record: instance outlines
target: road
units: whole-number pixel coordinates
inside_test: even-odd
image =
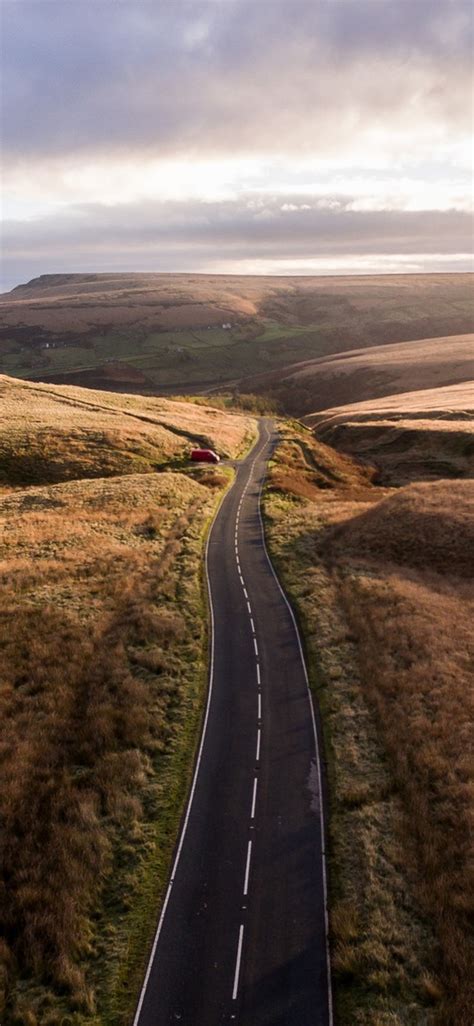
[[[237,1026],[331,1026],[332,1020],[328,951],[323,817],[317,735],[301,647],[293,615],[273,571],[265,547],[260,509],[260,494],[276,435],[271,420],[261,419],[258,443],[238,466],[235,483],[225,497],[209,534],[206,561],[212,624],[209,696],[192,787],[171,878],[133,1026],[216,1026],[227,1023]]]

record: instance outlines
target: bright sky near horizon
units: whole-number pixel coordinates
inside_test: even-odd
[[[472,52],[473,6],[461,0],[126,0],[1,0],[4,61],[1,122],[3,207],[2,285],[5,289],[42,273],[113,270],[202,271],[221,273],[343,273],[472,269]]]

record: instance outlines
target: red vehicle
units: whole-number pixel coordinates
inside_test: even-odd
[[[196,461],[203,462],[218,463],[220,459],[219,455],[212,450],[208,449],[193,449],[191,453],[191,460]]]

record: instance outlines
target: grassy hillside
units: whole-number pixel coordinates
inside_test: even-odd
[[[399,485],[411,481],[453,477],[473,478],[474,474],[474,381],[448,387],[416,391],[322,411],[304,419],[314,428],[319,439],[376,467],[379,482]]]
[[[470,929],[473,891],[469,865],[469,796],[468,737],[472,715],[469,679],[472,662],[472,561],[473,487],[471,482],[440,482],[411,486],[398,492],[373,486],[351,461],[300,432],[288,432],[274,463],[265,501],[266,522],[271,550],[300,615],[309,658],[311,679],[321,707],[329,778],[330,930],[337,1013],[339,1026],[433,1026],[470,1026],[472,1014]],[[300,450],[299,462],[293,459],[293,484],[284,490],[290,448]]]
[[[235,457],[247,447],[255,430],[255,422],[251,416],[191,403],[106,393],[78,388],[26,383],[0,376],[0,486],[51,483],[78,478],[101,477],[117,474],[151,472],[171,465],[182,468],[187,466],[190,448],[195,444],[211,446],[223,456]]]
[[[1,877],[0,1017],[5,1026],[129,1026],[189,779],[207,681],[207,621],[202,580],[202,555],[205,530],[232,472],[225,468],[189,468],[183,457],[191,438],[210,439],[221,451],[235,454],[251,440],[252,418],[197,406],[30,385],[2,379],[0,526],[0,615],[2,743],[0,754]]]
[[[86,275],[45,275],[0,297],[0,372],[24,378],[45,379],[132,392],[187,391],[225,385],[247,379],[242,390],[254,391],[254,378],[300,361],[350,349],[472,330],[472,278],[469,274],[338,277],[263,277],[145,274],[94,274]],[[309,412],[311,406],[294,412]]]
[[[331,357],[308,361],[286,369],[284,374],[266,381],[266,386],[270,392],[300,414],[304,412],[308,414],[306,422],[310,424],[313,411],[318,418],[318,412],[350,403],[371,400],[391,395],[467,382],[474,377],[474,333],[465,335],[423,339],[338,353]]]

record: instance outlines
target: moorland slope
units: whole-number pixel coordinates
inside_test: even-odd
[[[471,274],[358,276],[350,277],[278,277],[151,274],[108,274],[45,275],[0,297],[0,371],[14,376],[140,393],[185,392],[235,385],[252,374],[251,386],[255,378],[300,362],[351,349],[419,338],[452,335],[472,330]],[[317,407],[310,404],[291,412],[309,412]],[[291,389],[280,391],[283,402],[292,395]],[[243,391],[255,391],[246,380]]]
[[[207,681],[207,635],[202,576],[202,554],[206,528],[232,472],[227,467],[191,467],[186,456],[192,442],[210,442],[223,454],[238,455],[251,441],[256,423],[250,417],[198,405],[31,384],[2,377],[0,383],[0,646],[2,653],[0,784],[0,925],[0,1017],[5,1026],[63,1025],[112,1026],[129,1023],[189,781]]]
[[[401,485],[410,481],[474,476],[474,381],[466,381],[461,384],[404,393],[322,411],[304,419],[322,441],[377,468],[379,482]]]
[[[359,403],[401,393],[441,387],[465,382],[474,378],[474,333],[443,337],[419,339],[338,353],[326,358],[308,361],[287,369],[279,375],[268,376],[257,384],[259,389],[265,388],[268,392],[300,415],[306,413],[306,423],[311,424],[311,414],[357,401]]]
[[[182,468],[187,465],[187,456],[193,444],[210,446],[223,456],[236,457],[248,444],[255,429],[255,421],[249,416],[190,402],[122,395],[74,387],[27,383],[0,375],[0,486],[52,483],[78,478],[101,477],[119,474],[150,472],[168,467]]]
[[[408,1026],[412,1021],[430,1026],[470,1026],[472,1015],[472,870],[469,851],[471,815],[468,739],[472,721],[472,619],[473,483],[469,481],[435,481],[395,490],[372,485],[368,469],[359,468],[304,431],[288,429],[275,457],[264,505],[270,549],[300,615],[307,644],[311,679],[322,714],[330,793],[330,927],[337,1021],[343,1026]]]

